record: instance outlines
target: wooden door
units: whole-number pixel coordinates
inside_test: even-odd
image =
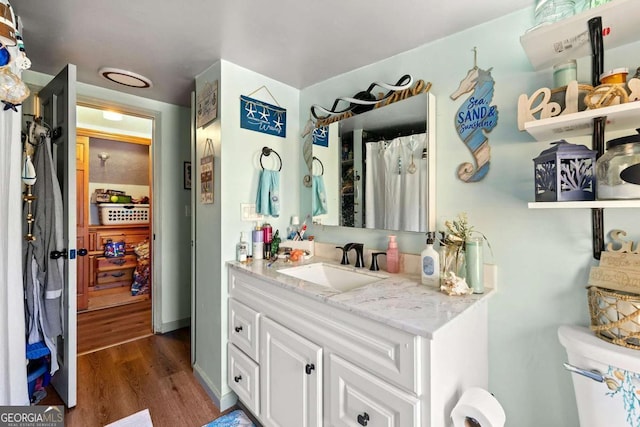
[[[276,427],[301,427],[322,426],[322,348],[290,330],[265,317],[260,317],[260,412],[265,425]]]
[[[63,319],[63,335],[58,337],[57,354],[52,356],[58,359],[59,369],[52,378],[52,384],[68,408],[76,406],[77,390],[77,317],[76,248],[76,176],[74,172],[76,162],[76,65],[69,64],[48,84],[38,93],[38,100],[42,116],[45,122],[54,130],[52,138],[53,158],[62,193],[63,209],[64,248],[57,249],[67,255],[64,264],[64,282],[62,315]]]
[[[89,137],[78,136],[76,140],[76,186],[77,190],[76,199],[77,224],[76,233],[76,247],[78,248],[77,271],[77,308],[79,312],[88,308],[88,294],[90,266],[89,267],[90,257],[86,256],[88,252],[89,243],[88,238],[88,180],[89,170],[88,163]]]

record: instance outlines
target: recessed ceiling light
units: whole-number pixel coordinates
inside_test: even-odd
[[[103,118],[107,120],[114,121],[122,121],[123,119],[123,115],[119,113],[111,111],[103,111]]]
[[[146,77],[136,73],[121,69],[105,67],[99,70],[100,75],[106,79],[125,86],[140,88],[148,88],[153,86],[151,80]]]

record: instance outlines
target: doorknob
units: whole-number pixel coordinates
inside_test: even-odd
[[[78,255],[81,256],[86,256],[88,254],[88,250],[85,248],[80,248],[82,249],[78,249]]]

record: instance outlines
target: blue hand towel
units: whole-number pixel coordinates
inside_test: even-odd
[[[279,171],[273,170],[262,170],[260,175],[256,200],[256,213],[274,217],[278,217],[280,212],[279,189]]]
[[[322,175],[313,175],[313,190],[312,207],[312,211],[314,216],[326,214],[327,212],[327,204],[325,187],[324,182]]]

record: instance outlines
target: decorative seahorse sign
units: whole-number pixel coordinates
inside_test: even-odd
[[[470,150],[475,160],[475,165],[469,162],[460,164],[457,171],[458,177],[465,182],[477,182],[484,178],[489,170],[490,162],[490,147],[485,132],[489,132],[497,125],[498,117],[498,111],[495,105],[490,105],[493,97],[494,87],[494,81],[491,75],[491,68],[487,70],[479,69],[475,64],[475,54],[476,50],[474,47],[474,66],[461,82],[459,87],[450,97],[455,100],[465,93],[472,92],[458,110],[454,120],[457,132],[460,138]]]

